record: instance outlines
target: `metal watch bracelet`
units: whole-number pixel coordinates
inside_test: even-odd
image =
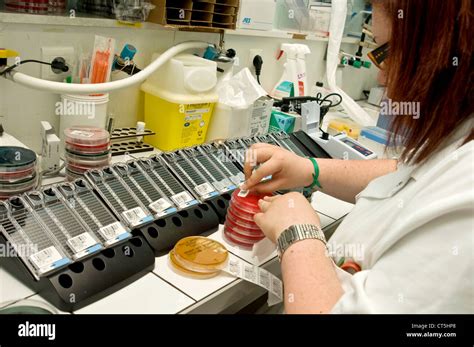
[[[326,246],[326,239],[324,234],[320,227],[315,225],[309,224],[300,224],[298,225],[293,225],[288,228],[281,233],[277,240],[277,251],[280,262],[284,253],[291,245],[299,241],[310,239],[316,239],[321,241]]]

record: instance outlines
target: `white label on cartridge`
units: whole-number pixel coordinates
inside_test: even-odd
[[[215,190],[211,184],[207,182],[205,183],[204,183],[195,187],[196,192],[201,196],[205,196],[215,191]]]
[[[123,212],[123,214],[127,220],[130,224],[130,225],[134,226],[138,224],[147,216],[146,214],[141,207],[136,207],[129,210]]]
[[[36,265],[38,269],[41,269],[50,266],[57,261],[62,259],[63,258],[56,248],[53,246],[51,246],[47,248],[30,256],[31,261]]]
[[[271,306],[283,301],[283,286],[281,280],[266,270],[256,266],[247,263],[233,255],[230,255],[226,266],[223,271],[264,288],[269,292],[268,301],[268,305]]]
[[[67,240],[68,244],[75,253],[78,253],[96,244],[98,244],[97,243],[91,235],[87,232],[86,232]]]
[[[128,231],[126,229],[119,221],[112,223],[99,229],[99,233],[107,240],[114,239],[126,232]]]
[[[183,208],[188,207],[190,202],[194,200],[194,199],[189,192],[185,191],[182,192],[174,195],[170,198],[179,206],[177,207]]]
[[[223,191],[226,187],[226,185],[221,181],[217,181],[213,183],[213,185],[218,192]]]
[[[231,178],[232,182],[239,186],[239,185],[245,181],[245,177],[244,174],[239,174],[231,176]]]
[[[159,213],[164,211],[171,207],[172,207],[172,205],[168,200],[164,198],[160,198],[160,199],[150,204],[149,206],[154,212]]]

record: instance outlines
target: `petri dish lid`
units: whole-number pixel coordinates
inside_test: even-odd
[[[259,213],[260,209],[258,205],[259,200],[266,196],[270,196],[270,194],[256,194],[251,192],[250,191],[246,197],[239,196],[241,189],[236,189],[232,195],[232,199],[231,202],[240,210],[252,214]]]
[[[6,175],[0,174],[0,184],[7,184],[23,182],[34,177],[36,175],[36,171],[32,169],[31,169],[27,172],[13,175],[11,174]]]
[[[224,229],[224,236],[231,244],[235,244],[235,245],[244,247],[245,248],[253,248],[254,243],[244,240],[241,239],[237,236],[231,232],[228,231],[226,227]]]
[[[57,314],[59,313],[57,309],[48,303],[36,300],[26,299],[9,305],[8,303],[0,303],[1,304],[7,304],[5,308],[0,309],[0,315],[5,314],[9,314],[20,315],[24,314],[28,315],[37,314]]]
[[[219,270],[224,267],[228,259],[228,252],[224,245],[214,240],[205,237],[197,236],[193,236],[191,237],[187,237],[178,241],[174,248],[174,253],[180,264],[184,264],[186,268],[191,268],[195,271],[198,269],[206,271],[207,270]]]
[[[173,269],[178,271],[178,273],[195,278],[202,279],[206,279],[214,277],[220,272],[218,271],[206,273],[198,272],[187,269],[179,264],[179,263],[176,258],[175,254],[173,250],[171,250],[169,254],[169,259]]]
[[[79,156],[83,158],[87,158],[91,157],[92,158],[100,156],[105,156],[109,154],[111,154],[110,148],[106,148],[104,151],[100,152],[96,151],[92,152],[86,151],[75,151],[71,148],[75,146],[70,145],[66,145],[65,152],[67,154],[74,156]],[[105,145],[104,148],[106,147]]]
[[[249,239],[256,239],[260,240],[266,236],[261,231],[257,231],[240,227],[231,221],[227,219],[224,225],[224,226],[228,228],[228,230],[234,232],[239,235],[240,235]]]
[[[26,169],[36,162],[36,153],[29,149],[23,147],[11,146],[0,146],[0,172],[5,171],[25,170]]]
[[[37,178],[36,174],[33,174],[33,175],[24,179],[16,181],[12,183],[6,183],[0,182],[0,190],[3,191],[10,191],[14,190],[23,191],[30,188],[31,186],[35,186],[37,182]]]
[[[83,175],[83,174],[93,168],[89,167],[85,167],[68,164],[66,167],[66,171],[77,175]]]
[[[112,155],[108,154],[104,156],[90,157],[83,157],[66,153],[65,160],[68,165],[73,165],[78,167],[89,168],[99,168],[104,166],[108,166],[110,163],[111,156]]]
[[[108,144],[110,141],[110,135],[108,131],[104,129],[96,127],[86,126],[73,126],[64,130],[65,142],[79,147],[98,146],[102,146]]]
[[[106,144],[94,146],[85,145],[81,145],[65,143],[65,147],[66,151],[72,152],[76,154],[83,155],[96,155],[107,154],[110,150],[110,144]]]
[[[81,174],[75,173],[66,169],[66,180],[69,182],[71,182],[79,178],[83,178],[83,176]]]
[[[245,218],[242,218],[242,214],[238,213],[239,212],[234,212],[234,209],[230,208],[228,208],[226,216],[226,220],[228,219],[232,221],[235,224],[245,229],[248,229],[256,231],[260,231],[260,229],[254,221],[250,221]]]

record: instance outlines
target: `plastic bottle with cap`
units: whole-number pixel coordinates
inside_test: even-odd
[[[136,129],[137,134],[144,133],[145,131],[145,122],[139,122],[141,121],[137,122]],[[141,143],[143,140],[143,136],[138,136],[137,138],[137,142]]]
[[[328,94],[328,91],[324,86],[323,82],[319,81],[317,81],[315,85],[311,88],[310,96],[315,97],[320,93],[322,97],[323,97]]]
[[[280,99],[287,97],[299,96],[298,80],[297,69],[297,45],[285,43],[281,45],[281,50],[279,55],[277,59],[278,60],[286,53],[287,60],[284,66],[284,70],[282,76],[271,92],[270,95],[275,98]]]
[[[307,45],[303,44],[296,44],[297,57],[296,62],[297,68],[298,88],[298,96],[306,96],[309,91],[307,81],[306,60],[305,62],[306,55],[311,54],[311,50]]]

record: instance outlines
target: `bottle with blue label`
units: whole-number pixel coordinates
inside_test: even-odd
[[[297,91],[298,85],[297,60],[297,45],[285,43],[281,47],[281,52],[278,58],[279,60],[283,54],[286,53],[287,61],[284,65],[284,71],[282,76],[271,92],[270,94],[273,98],[280,99],[287,97],[299,96],[298,89]]]

